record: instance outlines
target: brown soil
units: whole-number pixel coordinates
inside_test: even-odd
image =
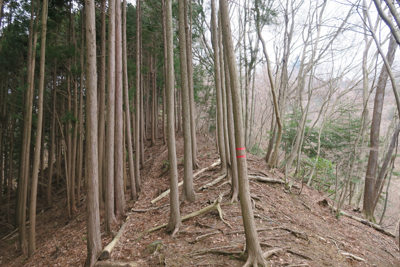
[[[250,187],[254,201],[257,228],[261,230],[259,236],[264,252],[276,248],[284,248],[284,253],[270,257],[268,261],[271,266],[400,266],[400,252],[393,239],[363,224],[345,217],[336,218],[327,207],[317,204],[322,200],[327,199],[325,195],[304,185],[301,191],[294,188],[292,193],[285,191],[282,184],[268,184],[250,181]],[[129,218],[123,235],[111,255],[111,261],[134,262],[139,266],[160,266],[160,261],[167,266],[242,266],[244,262],[238,259],[236,254],[226,255],[201,252],[210,249],[229,251],[242,251],[245,245],[240,207],[239,203],[229,203],[227,196],[230,186],[224,180],[212,188],[197,193],[197,200],[192,203],[181,203],[181,216],[197,211],[213,202],[221,193],[225,195],[222,205],[225,220],[231,225],[232,229],[220,220],[217,212],[213,212],[190,219],[182,223],[181,231],[173,238],[160,230],[147,234],[142,234],[143,231],[168,222],[169,210],[169,196],[153,205],[161,208],[142,213],[131,212],[131,209],[146,209],[152,207],[150,201],[156,197],[160,188],[165,191],[169,186],[168,158],[167,147],[161,144],[146,149],[146,167],[141,171],[142,189],[138,202],[127,202]],[[66,198],[65,191],[58,193],[54,200],[54,205],[37,219],[37,252],[28,260],[26,254],[22,255],[17,250],[18,238],[16,234],[0,242],[0,266],[83,266],[86,258],[86,224],[84,198],[76,214],[69,218],[65,208]],[[207,167],[218,159],[215,146],[208,136],[198,136],[199,151],[198,156],[200,168]],[[249,154],[248,158],[249,174],[266,175],[270,177],[283,177],[279,171],[274,174],[268,172],[264,160]],[[207,183],[219,175],[219,167],[204,173],[195,178],[195,189]],[[161,249],[153,253],[147,246],[155,241],[162,241]],[[178,136],[177,159],[183,159],[182,137]],[[366,260],[362,262],[344,257],[341,252],[346,252]],[[104,237],[104,226],[102,222],[102,241],[104,247],[111,241],[111,237]],[[178,160],[179,179],[183,176],[183,160]],[[11,232],[10,228],[4,227],[0,229],[1,238]],[[360,213],[354,212],[351,207],[344,207],[346,212],[362,218]],[[215,233],[197,241],[195,238],[208,233]]]

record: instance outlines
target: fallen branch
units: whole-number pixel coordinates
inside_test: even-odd
[[[201,211],[194,212],[181,218],[181,220],[182,222],[190,218],[196,217],[196,216],[204,214],[214,210],[217,210],[222,221],[226,224],[231,228],[232,228],[230,224],[225,221],[222,216],[222,210],[220,206],[220,204],[222,200],[222,195],[220,195],[219,198],[214,201],[214,203],[200,210]],[[146,233],[150,233],[157,230],[161,229],[167,226],[167,224],[163,224],[163,225],[158,226],[147,231],[146,232]]]
[[[205,254],[211,253],[213,254],[230,255],[239,255],[245,253],[242,251],[231,251],[215,249],[205,249],[207,250],[202,250],[194,252],[189,255],[194,256]]]
[[[100,255],[100,260],[102,260],[109,259],[112,251],[119,240],[120,239],[127,224],[129,217],[128,217],[126,221],[122,226],[115,237],[114,238],[103,250]],[[121,265],[124,266],[126,265]]]
[[[136,267],[138,266],[137,263],[131,262],[132,263],[122,262],[104,261],[99,261],[93,266],[98,267]]]
[[[346,252],[341,252],[341,253],[344,257],[351,258],[355,260],[365,262],[365,259],[362,258]]]
[[[194,174],[193,173],[193,178],[194,178],[200,174],[220,164],[220,160],[217,161],[208,167],[206,168],[204,168],[198,172]],[[168,195],[170,193],[170,189],[168,189],[156,198],[151,201],[151,204],[153,204],[157,202]],[[178,183],[178,187],[182,185],[183,183],[183,181],[182,181]]]
[[[188,242],[188,243],[193,244],[201,240],[213,235],[221,233],[220,231],[214,231],[216,232],[209,233],[199,236]]]
[[[391,237],[395,238],[395,235],[386,230],[379,225],[376,224],[369,221],[346,213],[347,212],[341,211],[340,210],[340,214],[359,222],[366,225],[371,227],[380,232]],[[331,209],[336,212],[337,210],[336,208],[331,205],[325,200],[321,201],[319,202],[321,203],[323,202],[324,205],[328,204]]]
[[[279,178],[274,178],[258,176],[250,175],[247,177],[251,180],[254,180],[267,183],[274,183],[285,184],[285,181]],[[293,185],[291,186],[297,189],[300,189],[300,187],[296,185]]]
[[[136,209],[132,208],[131,210],[132,212],[141,213],[145,213],[151,210],[155,210],[163,208],[170,205],[171,204],[167,204],[162,206],[156,207],[152,207],[145,209]],[[127,215],[129,215],[128,213]]]
[[[220,176],[214,180],[209,183],[206,184],[198,188],[198,191],[200,191],[204,189],[206,189],[213,186],[214,185],[218,183],[226,177],[226,173],[224,173],[224,174]]]

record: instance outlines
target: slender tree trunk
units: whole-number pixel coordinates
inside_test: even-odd
[[[140,126],[141,122],[140,118],[140,100],[141,96],[140,92],[141,76],[140,70],[141,62],[140,57],[141,49],[140,51],[141,35],[140,25],[141,15],[140,17],[141,11],[141,1],[137,0],[136,9],[137,13],[136,30],[136,85],[136,93],[135,114],[136,118],[135,121],[136,125],[135,126],[135,183],[137,192],[140,192],[140,158],[141,154],[140,152],[141,148],[140,139],[140,131],[141,127]]]
[[[163,35],[163,46],[164,66],[163,70],[164,78],[163,90],[162,101],[162,119],[163,139],[163,144],[165,145],[167,140],[166,133],[166,127],[165,123],[166,115],[166,88],[167,78],[166,78],[168,70],[167,67],[167,50],[166,29],[166,16],[165,11],[166,13],[164,0],[162,0],[162,7],[163,5],[162,11],[162,15]]]
[[[86,47],[87,53],[86,74],[86,108],[87,112],[86,151],[86,157],[87,161],[86,165],[87,197],[87,251],[88,251],[86,265],[90,267],[94,265],[102,248],[101,243],[98,186],[98,140],[97,93],[96,52],[96,38],[95,15],[95,5],[94,1],[85,1],[86,17],[86,37],[87,43]]]
[[[221,71],[220,67],[218,39],[217,24],[217,17],[215,9],[215,1],[213,0],[211,1],[212,13],[211,17],[212,37],[212,43],[214,51],[214,62],[215,80],[214,84],[216,89],[217,109],[218,138],[218,142],[219,150],[221,161],[221,173],[227,173],[227,162],[226,158],[227,158],[225,145],[224,130],[224,123],[222,99],[221,86],[221,80],[220,82],[221,76],[220,71]]]
[[[116,24],[115,22],[116,30],[115,39],[116,45],[115,49],[116,59],[116,66],[115,99],[116,97],[115,104],[116,108],[115,113],[115,173],[115,213],[118,220],[120,220],[125,214],[125,202],[123,184],[123,161],[125,160],[123,157],[123,149],[124,145],[123,138],[123,81],[122,54],[122,26],[121,1],[117,0],[116,3]]]
[[[197,140],[196,136],[195,113],[196,109],[194,99],[193,74],[192,45],[192,5],[191,0],[184,1],[185,19],[185,31],[186,41],[187,49],[186,47],[187,55],[188,82],[189,95],[190,105],[190,126],[191,130],[192,150],[192,163],[193,169],[198,168],[197,157]],[[190,16],[190,27],[188,20]],[[188,1],[189,2],[189,9],[188,7]]]
[[[115,84],[116,80],[115,73],[115,32],[115,12],[116,0],[109,0],[108,15],[109,13],[108,30],[108,67],[107,106],[107,128],[106,148],[107,170],[107,175],[105,176],[107,180],[105,188],[105,219],[106,233],[107,235],[111,234],[112,225],[116,222],[114,211],[114,181],[115,139]]]
[[[151,146],[154,146],[156,143],[156,136],[155,138],[156,132],[156,83],[155,74],[156,70],[155,63],[155,58],[152,54],[150,57],[150,76],[151,86],[152,96],[151,100],[152,100],[151,110],[150,115],[151,113]],[[149,87],[150,89],[150,85],[149,83]]]
[[[104,167],[106,161],[105,158],[105,115],[106,117],[105,111],[106,107],[105,103],[106,93],[106,0],[102,0],[101,3],[101,55],[99,81],[100,82],[99,89],[99,139],[98,147],[99,147],[99,199],[100,207],[104,206],[104,198],[106,189],[104,185],[107,184],[102,180],[106,180],[106,173],[103,173],[103,170],[107,170]]]
[[[128,80],[127,61],[126,38],[126,0],[123,0],[123,29],[122,33],[123,41],[123,60],[124,82],[124,89],[125,99],[124,97],[125,105],[126,127],[126,133],[125,137],[127,142],[127,147],[129,167],[130,186],[131,192],[131,199],[136,201],[137,197],[137,191],[135,181],[133,156],[132,145],[131,123],[130,114],[129,101]]]
[[[184,180],[182,194],[182,199],[190,202],[195,200],[195,193],[193,187],[193,180],[192,149],[192,145],[190,119],[190,104],[188,83],[187,60],[186,40],[185,27],[185,21],[184,2],[185,0],[178,0],[179,26],[179,45],[180,55],[181,77],[182,106],[183,110],[182,114],[183,120],[184,148]]]
[[[225,72],[225,75],[220,75],[225,78],[222,80],[225,84],[225,88],[227,101],[227,127],[226,131],[228,132],[229,136],[229,144],[230,162],[230,166],[232,181],[231,191],[230,196],[231,198],[231,202],[237,202],[238,200],[239,189],[238,172],[236,153],[235,136],[235,131],[233,111],[232,102],[232,97],[230,77],[227,60],[227,56],[225,52],[222,48],[222,31],[220,37],[220,53],[221,73]],[[220,30],[222,27],[220,23]]]
[[[51,198],[51,191],[54,162],[55,144],[55,138],[56,116],[56,108],[57,102],[56,104],[57,91],[56,86],[57,88],[57,61],[56,58],[54,63],[53,78],[53,94],[52,105],[53,103],[52,114],[51,130],[50,139],[50,152],[48,158],[49,166],[49,173],[46,191],[46,201],[48,206],[51,206],[52,201]]]
[[[388,77],[388,71],[385,65],[382,68],[379,78],[376,90],[373,113],[371,126],[370,141],[370,149],[368,161],[365,181],[364,202],[363,207],[363,211],[367,218],[374,221],[374,198],[375,194],[374,190],[375,186],[375,180],[377,168],[377,164],[379,153],[379,141],[380,125],[382,113],[384,99],[385,89]],[[396,49],[398,45],[393,37],[391,37],[388,51],[386,57],[391,67],[394,59]]]
[[[244,139],[241,104],[239,88],[237,68],[233,44],[229,17],[229,13],[227,0],[221,0],[220,5],[224,43],[226,46],[226,52],[228,65],[230,76],[230,80],[232,95],[232,101],[235,129],[235,140],[238,163],[239,193],[243,220],[246,238],[246,247],[245,256],[247,256],[247,260],[244,266],[258,266],[258,264],[265,266],[267,265],[263,257],[256,229],[250,196],[249,184],[247,176],[247,164],[244,146]]]
[[[14,136],[16,119],[12,119],[10,134],[10,143],[9,162],[8,180],[7,189],[7,216],[6,220],[10,223],[11,222],[10,211],[10,210],[11,190],[13,173],[13,160],[14,140]]]
[[[18,198],[16,215],[17,217],[17,224],[19,231],[19,243],[21,252],[25,253],[26,238],[25,240],[26,228],[26,208],[28,189],[28,184],[30,164],[30,157],[31,129],[33,100],[34,86],[34,78],[35,62],[36,50],[32,47],[36,47],[37,37],[37,32],[34,31],[33,22],[34,6],[32,2],[31,13],[31,18],[29,35],[28,46],[29,49],[28,54],[28,88],[26,93],[25,104],[24,127],[22,140],[21,161],[20,178],[18,182]],[[36,25],[38,19],[36,17]]]
[[[167,71],[166,76],[167,102],[166,100],[167,108],[167,124],[168,146],[168,152],[170,167],[170,218],[166,230],[174,235],[178,231],[181,224],[179,205],[178,186],[178,177],[176,153],[175,139],[174,118],[174,68],[173,39],[172,16],[172,0],[166,0],[165,3],[166,23],[167,57]]]
[[[78,179],[77,188],[77,200],[78,206],[80,203],[80,194],[82,178],[83,170],[83,142],[84,136],[83,119],[84,121],[83,112],[83,98],[84,76],[85,72],[84,63],[85,34],[83,33],[85,32],[84,23],[85,21],[82,15],[82,19],[81,24],[82,24],[81,33],[81,38],[80,63],[81,67],[80,86],[80,93],[78,119],[79,123],[78,127],[79,127],[78,151],[77,160],[77,181]],[[83,7],[82,14],[85,10]],[[103,179],[103,181],[105,180],[107,179]],[[105,189],[105,187],[102,188]],[[85,185],[86,187],[86,182]]]
[[[29,210],[29,214],[30,224],[28,238],[28,256],[30,257],[36,250],[36,236],[36,206],[37,196],[38,178],[40,158],[41,148],[43,117],[43,105],[44,87],[45,65],[46,39],[47,25],[47,21],[48,5],[47,0],[43,0],[42,12],[41,25],[41,42],[40,65],[39,87],[38,98],[38,113],[37,122],[36,139],[34,153],[34,160],[32,174],[31,194],[31,198]]]
[[[272,168],[276,166],[278,164],[279,150],[282,134],[283,127],[281,121],[279,107],[272,75],[271,69],[271,65],[267,51],[265,42],[261,34],[261,29],[259,24],[260,22],[258,6],[257,2],[256,1],[257,19],[257,31],[258,37],[262,44],[264,56],[267,62],[268,76],[270,81],[271,91],[272,93],[274,106],[275,116],[278,128],[278,134],[277,139],[275,143],[275,148],[271,157],[268,163],[269,167]]]

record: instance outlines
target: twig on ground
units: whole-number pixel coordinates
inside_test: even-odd
[[[198,188],[198,191],[202,191],[201,190],[209,188],[223,180],[226,176],[226,173],[224,173],[224,174],[218,177],[212,181]]]
[[[198,172],[194,174],[193,175],[193,179],[200,174],[220,164],[220,160],[218,159],[217,161],[208,167],[204,168]],[[156,198],[151,201],[151,204],[153,204],[165,197],[170,193],[170,189],[168,189]],[[178,182],[178,187],[182,185],[183,183],[183,181],[182,180],[179,184]]]
[[[214,210],[217,210],[222,221],[226,224],[231,228],[232,228],[230,224],[224,220],[222,214],[222,210],[220,206],[220,204],[222,200],[222,195],[220,195],[218,199],[214,201],[214,203],[200,210],[201,211],[194,212],[181,218],[181,221],[184,221],[190,218],[203,214],[207,213]],[[163,228],[167,226],[167,224],[163,224],[163,225],[158,226],[147,231],[145,232],[148,233],[149,233]]]
[[[272,178],[268,177],[258,176],[249,175],[248,178],[251,180],[255,180],[261,182],[270,183],[274,183],[285,184],[285,181],[279,178]],[[292,185],[293,188],[300,189],[300,187],[296,185]]]
[[[216,232],[209,233],[202,235],[199,236],[188,242],[188,243],[193,244],[199,241],[208,237],[216,234],[220,234],[222,232],[218,231],[214,231]]]
[[[145,209],[136,209],[132,208],[131,211],[134,212],[139,213],[143,213],[147,212],[151,210],[155,210],[163,208],[170,205],[171,204],[167,204],[157,207],[152,207]],[[127,215],[129,215],[128,213]]]
[[[355,260],[365,262],[365,259],[362,258],[346,252],[341,252],[341,256],[342,255],[347,258],[351,258]]]
[[[340,214],[357,221],[361,223],[371,227],[380,232],[391,237],[395,238],[395,235],[386,230],[382,227],[381,226],[364,219],[345,213],[347,212],[341,211],[340,210]],[[328,205],[332,210],[336,212],[337,211],[336,207],[334,207],[331,205],[329,203],[326,199],[323,200],[318,203],[322,203],[322,205]]]
[[[126,262],[122,262],[104,261],[99,261],[93,266],[98,267],[136,267],[138,266],[137,263],[131,262],[130,263]]]

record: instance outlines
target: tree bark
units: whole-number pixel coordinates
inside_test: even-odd
[[[36,206],[37,196],[38,178],[40,158],[41,149],[41,145],[43,125],[43,106],[44,86],[45,64],[46,40],[47,26],[47,22],[48,4],[47,0],[43,0],[42,12],[41,25],[41,43],[40,66],[39,86],[38,99],[38,115],[37,122],[36,139],[34,153],[34,158],[32,174],[31,194],[31,198],[29,210],[29,214],[30,224],[28,238],[28,258],[36,251],[35,232],[36,226]]]
[[[220,49],[221,57],[221,70],[225,72],[225,86],[227,102],[227,131],[229,135],[229,141],[230,163],[230,169],[232,181],[231,192],[230,191],[231,202],[237,202],[238,200],[239,189],[238,172],[236,153],[235,138],[235,131],[233,111],[232,102],[232,95],[230,83],[230,76],[228,67],[227,58],[225,51],[223,53],[224,55],[225,65],[222,59],[222,39],[220,39],[221,43],[220,45],[221,51]]]
[[[96,52],[96,38],[95,15],[95,5],[94,1],[87,0],[85,3],[86,15],[86,37],[87,43],[86,48],[87,52],[86,73],[86,92],[87,96],[86,101],[87,114],[86,149],[86,157],[87,161],[86,165],[87,197],[87,209],[86,213],[87,219],[87,246],[88,250],[87,257],[86,266],[93,266],[95,263],[101,251],[100,219],[99,210],[98,181],[98,140],[97,93]]]
[[[140,133],[141,126],[140,105],[140,99],[141,95],[140,93],[141,75],[140,70],[141,62],[140,57],[141,49],[140,51],[141,37],[140,22],[141,18],[140,14],[141,6],[140,0],[137,0],[136,9],[137,13],[136,30],[136,85],[136,92],[135,115],[135,124],[136,122],[135,129],[135,179],[136,189],[138,193],[140,190],[140,160],[141,152],[140,154],[141,147],[140,140],[141,142]]]
[[[249,185],[247,174],[247,164],[244,147],[244,139],[241,104],[236,61],[233,44],[229,17],[229,13],[227,0],[221,0],[220,4],[222,28],[224,43],[226,46],[226,53],[228,61],[228,65],[230,76],[230,80],[232,95],[233,112],[235,125],[235,140],[238,163],[239,193],[243,220],[246,238],[246,249],[245,256],[247,256],[247,260],[244,266],[257,266],[260,264],[265,267],[267,264],[262,256],[262,251],[260,246],[255,224],[253,211],[251,204]]]
[[[190,202],[195,200],[195,194],[193,186],[193,178],[192,151],[192,145],[190,119],[190,107],[189,92],[188,83],[187,60],[186,42],[185,25],[184,0],[178,0],[179,26],[179,45],[180,55],[181,77],[182,109],[184,144],[184,181],[182,195],[182,199]]]
[[[179,205],[178,186],[178,176],[176,154],[175,137],[174,120],[175,122],[174,109],[174,65],[173,42],[172,12],[172,0],[165,0],[166,25],[167,57],[167,71],[166,76],[167,102],[166,100],[167,108],[167,124],[168,146],[168,152],[170,167],[170,188],[171,192],[170,199],[170,218],[166,230],[174,235],[178,231],[181,224]]]
[[[109,13],[108,46],[108,78],[107,95],[108,93],[107,102],[107,130],[106,147],[107,169],[107,175],[105,176],[107,180],[105,188],[105,218],[106,234],[108,235],[111,233],[112,225],[116,223],[114,201],[114,181],[115,137],[115,81],[116,83],[115,74],[115,33],[115,12],[116,0],[109,0],[108,15]]]
[[[374,221],[374,198],[375,194],[374,190],[375,186],[375,180],[377,168],[377,163],[379,155],[379,140],[381,119],[386,85],[388,77],[388,71],[385,65],[382,68],[379,78],[376,90],[373,113],[372,117],[370,139],[370,149],[368,161],[365,181],[364,202],[363,207],[363,211],[367,218],[368,219]],[[389,47],[386,57],[389,62],[390,67],[393,62],[397,46],[398,46],[393,36],[390,40]]]
[[[106,189],[105,187],[106,173],[102,173],[107,169],[104,166],[106,161],[105,158],[105,120],[106,112],[105,114],[106,105],[105,101],[106,95],[106,0],[102,0],[101,3],[101,56],[100,69],[99,80],[100,84],[99,89],[99,141],[98,145],[99,147],[99,187],[103,189],[98,192],[103,192],[102,194],[100,193],[99,196],[100,206],[102,206],[104,202],[104,198]]]
[[[193,169],[198,168],[197,157],[197,140],[196,136],[195,113],[196,109],[194,99],[193,74],[192,50],[192,7],[191,0],[184,1],[185,19],[185,29],[186,43],[187,61],[188,79],[188,83],[190,106],[190,126],[191,130],[192,150],[192,163]],[[190,28],[188,20],[190,16]],[[188,7],[188,1],[189,2],[189,9]]]
[[[129,167],[130,186],[131,192],[131,199],[136,201],[137,197],[137,191],[135,182],[133,157],[132,146],[131,122],[130,115],[129,101],[128,80],[127,61],[126,38],[126,0],[124,0],[123,3],[123,63],[124,79],[125,105],[126,127],[126,135],[125,137],[127,141],[127,147]]]
[[[25,99],[25,109],[22,142],[21,155],[20,176],[18,182],[18,194],[16,214],[16,220],[19,231],[19,244],[21,252],[25,253],[26,238],[25,240],[26,226],[26,206],[27,200],[28,184],[30,161],[31,126],[32,118],[33,97],[34,89],[33,87],[34,83],[34,78],[35,62],[36,50],[32,47],[36,47],[37,37],[37,32],[34,31],[33,23],[34,11],[34,6],[32,1],[31,6],[31,18],[28,45],[28,61],[27,65],[28,83]]]
[[[217,23],[217,18],[215,5],[215,1],[213,0],[211,2],[212,13],[211,16],[212,39],[212,43],[214,52],[214,61],[215,83],[214,81],[216,91],[217,107],[217,120],[218,128],[217,126],[218,134],[218,140],[219,152],[221,160],[221,174],[226,173],[227,171],[226,153],[224,133],[224,122],[222,101],[221,84],[221,77],[220,71],[221,73],[220,65],[218,40]]]
[[[123,145],[124,147],[123,138],[123,87],[122,60],[122,30],[121,7],[121,2],[118,0],[115,7],[116,13],[116,21],[115,25],[116,29],[115,39],[116,45],[115,49],[116,59],[116,66],[115,99],[116,97],[115,104],[115,161],[115,168],[115,214],[117,219],[120,220],[125,214],[125,203],[123,183],[123,161],[125,160],[123,156]]]

